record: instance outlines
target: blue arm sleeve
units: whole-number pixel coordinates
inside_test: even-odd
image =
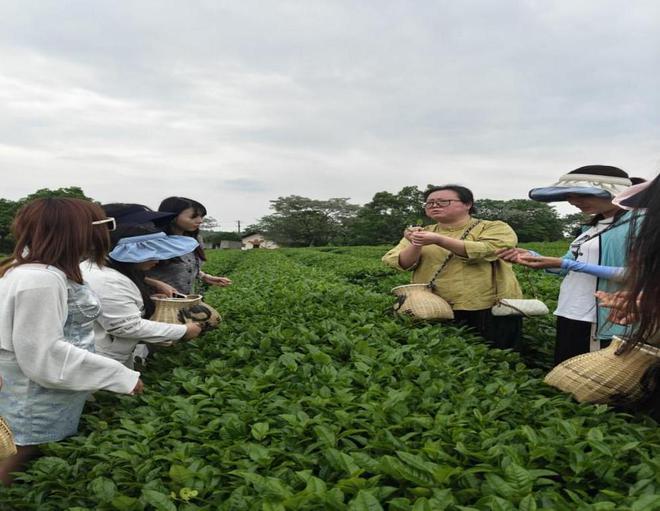
[[[605,266],[590,264],[569,259],[563,259],[562,262],[561,268],[565,270],[580,272],[585,273],[609,280],[622,280],[625,271],[624,267]]]

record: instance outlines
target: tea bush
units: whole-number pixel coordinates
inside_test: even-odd
[[[183,510],[382,510],[401,511],[446,510],[608,510],[649,511],[660,508],[660,433],[652,420],[615,413],[605,406],[580,405],[541,382],[516,353],[491,349],[466,330],[449,325],[418,325],[386,313],[392,300],[387,291],[393,282],[406,277],[382,268],[377,258],[361,256],[370,248],[349,250],[255,250],[248,252],[211,252],[205,271],[231,276],[234,286],[209,290],[206,298],[225,316],[221,328],[195,341],[158,351],[144,370],[145,395],[132,397],[98,393],[84,415],[79,436],[46,446],[44,457],[34,462],[13,487],[0,490],[0,510]]]

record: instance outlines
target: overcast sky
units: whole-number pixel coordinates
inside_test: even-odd
[[[102,202],[139,202],[154,207],[168,195],[189,196],[205,204],[224,230],[232,230],[240,218],[244,227],[269,212],[269,200],[293,194],[314,198],[347,197],[361,205],[382,189],[395,192],[406,186],[457,182],[472,188],[478,198],[524,198],[531,187],[549,184],[575,167],[597,163],[617,165],[633,175],[652,177],[660,170],[660,2],[593,0],[338,1],[62,0],[2,0],[0,10],[0,197],[17,199],[43,187],[80,186],[90,196]]]

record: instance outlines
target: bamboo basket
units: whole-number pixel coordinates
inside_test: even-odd
[[[573,395],[578,402],[617,404],[632,403],[646,397],[658,385],[654,378],[654,372],[660,370],[660,350],[652,346],[644,345],[622,354],[615,353],[625,342],[615,336],[610,345],[602,350],[573,357],[559,364],[547,374],[544,381],[550,385]]]
[[[5,459],[12,456],[16,454],[17,450],[14,442],[13,435],[8,425],[4,419],[0,416],[0,460]]]
[[[411,284],[394,287],[391,291],[394,295],[398,297],[398,302],[393,306],[396,313],[409,316],[415,319],[427,321],[454,319],[454,314],[452,308],[444,299],[433,293],[427,284]]]
[[[152,297],[156,309],[150,319],[153,321],[175,324],[184,324],[193,322],[202,323],[205,330],[216,328],[219,324],[221,320],[220,314],[211,306],[203,302],[201,295],[188,295],[184,298],[172,298]]]

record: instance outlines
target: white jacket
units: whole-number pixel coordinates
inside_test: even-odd
[[[101,268],[88,261],[81,263],[83,278],[99,297],[102,307],[102,312],[95,325],[95,341],[97,353],[116,360],[127,365],[132,365],[131,355],[138,342],[153,343],[168,342],[182,338],[187,330],[186,325],[171,324],[152,321],[142,318],[144,304],[138,287],[127,277],[118,271],[108,267]]]
[[[140,374],[114,361],[74,346],[63,337],[63,329],[68,316],[67,301],[67,287],[65,274],[57,268],[41,264],[24,264],[8,271],[0,281],[0,358],[5,354],[14,359],[27,378],[46,388],[79,391],[94,391],[102,389],[120,393],[132,393]]]

